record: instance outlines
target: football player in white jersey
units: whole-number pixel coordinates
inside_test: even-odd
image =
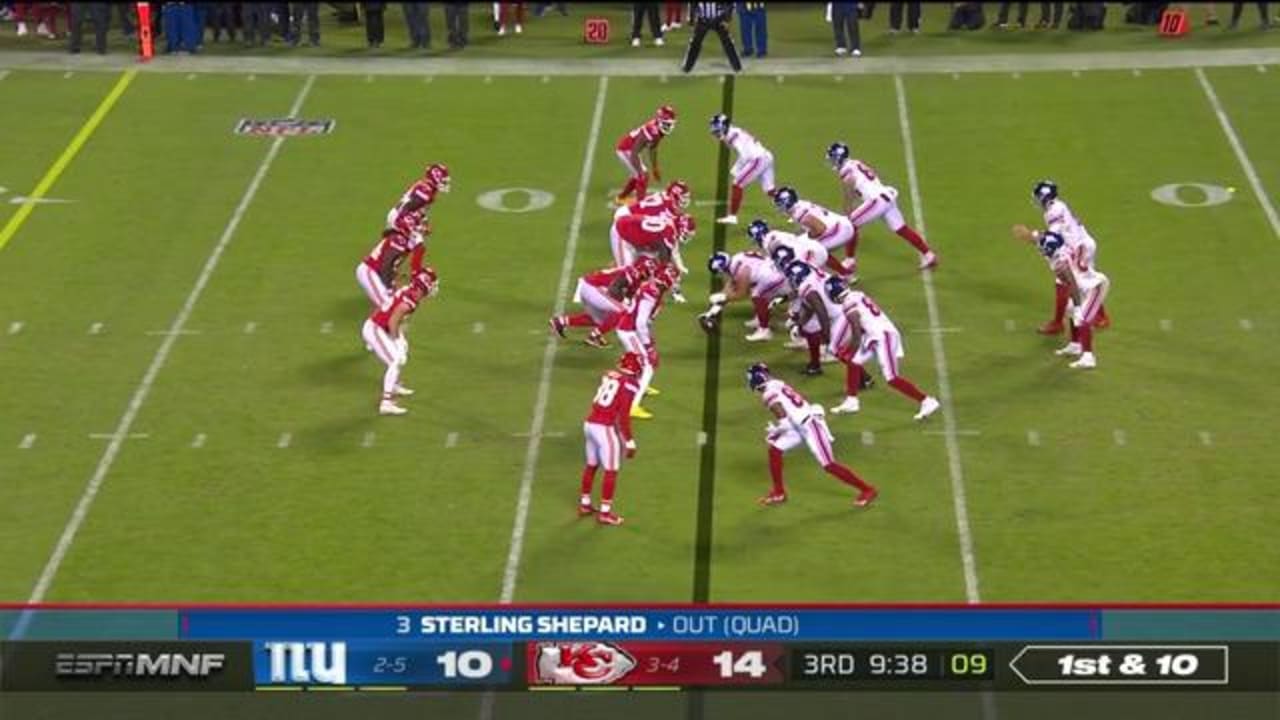
[[[731,179],[730,205],[728,214],[717,219],[717,223],[738,224],[737,214],[741,206],[745,187],[758,180],[766,194],[772,197],[776,188],[774,176],[774,156],[754,136],[739,126],[732,124],[728,116],[722,113],[712,116],[710,123],[711,134],[731,148],[737,157],[730,171]]]
[[[856,252],[857,229],[877,219],[883,218],[890,229],[909,243],[920,253],[920,269],[931,269],[937,265],[938,258],[921,235],[907,224],[897,204],[898,190],[884,184],[876,172],[867,164],[851,157],[849,147],[841,142],[834,142],[828,148],[826,156],[840,179],[845,199],[845,211],[855,228],[855,236],[849,247],[849,254]]]
[[[777,189],[773,197],[775,207],[807,231],[808,237],[820,243],[831,253],[840,248],[845,246],[847,257],[854,258],[854,251],[848,247],[856,239],[855,227],[849,218],[807,200],[801,200],[796,190],[790,187],[784,186]]]
[[[785,295],[790,291],[785,277],[769,258],[756,251],[744,251],[731,256],[724,252],[716,252],[708,259],[708,269],[715,275],[724,275],[728,278],[723,289],[709,297],[710,308],[698,318],[700,322],[708,332],[717,321],[726,303],[736,299],[750,296],[754,311],[753,331],[744,338],[749,342],[760,342],[772,339],[772,332],[769,326],[770,302]]]
[[[1033,198],[1044,214],[1045,231],[1035,230],[1020,224],[1014,227],[1015,237],[1034,243],[1038,242],[1044,232],[1055,232],[1062,236],[1074,262],[1092,268],[1096,261],[1097,246],[1095,240],[1058,194],[1058,186],[1051,180],[1041,180],[1033,188]],[[1055,304],[1053,318],[1038,329],[1041,334],[1056,335],[1062,333],[1067,305],[1071,294],[1068,284],[1055,275]],[[1095,327],[1106,328],[1111,324],[1104,306],[1099,311]]]
[[[825,411],[821,406],[811,403],[787,383],[774,378],[765,364],[757,362],[747,369],[747,380],[750,390],[760,393],[762,402],[776,418],[766,426],[766,440],[772,486],[770,492],[758,500],[762,505],[773,505],[785,502],[787,495],[783,479],[783,454],[804,442],[823,470],[847,484],[858,489],[859,493],[853,502],[856,507],[866,507],[879,495],[877,489],[863,480],[849,468],[836,460],[832,448],[834,438],[825,421]]]
[[[828,278],[824,287],[826,298],[839,307],[838,320],[834,322],[830,344],[833,350],[849,370],[846,380],[846,399],[831,411],[835,414],[859,412],[860,404],[857,394],[866,363],[873,358],[877,360],[883,376],[888,385],[919,404],[919,409],[913,418],[917,420],[924,420],[940,408],[939,401],[923,392],[912,382],[899,374],[899,362],[904,356],[901,334],[885,312],[866,294],[849,288],[840,278]]]
[[[1057,278],[1066,284],[1071,296],[1071,341],[1054,354],[1078,357],[1068,367],[1090,370],[1098,365],[1093,350],[1093,331],[1101,314],[1103,303],[1109,291],[1109,278],[1094,267],[1084,263],[1080,257],[1072,253],[1068,244],[1061,234],[1050,230],[1040,234],[1037,241],[1040,251],[1049,262]]]
[[[755,219],[747,226],[747,234],[756,245],[766,254],[772,256],[773,251],[778,247],[784,245],[792,250],[795,259],[799,259],[815,267],[824,268],[846,277],[852,273],[857,263],[853,259],[843,262],[836,260],[821,243],[804,235],[771,229],[763,219]]]

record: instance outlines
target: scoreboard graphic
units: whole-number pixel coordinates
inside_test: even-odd
[[[907,608],[525,608],[505,606],[469,609],[277,608],[0,608],[5,640],[0,646],[0,691],[143,691],[400,690],[568,691],[597,689],[700,690],[732,689],[1021,691],[1117,688],[1280,693],[1280,608],[1165,609]]]

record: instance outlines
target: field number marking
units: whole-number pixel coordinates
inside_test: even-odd
[[[1225,186],[1193,182],[1182,182],[1163,185],[1151,190],[1151,197],[1156,201],[1166,205],[1185,208],[1208,207],[1224,204],[1233,198],[1233,191]],[[1193,189],[1189,197],[1187,192],[1182,192],[1184,188]]]
[[[515,188],[502,188],[486,192],[477,196],[476,201],[481,207],[495,212],[512,213],[523,213],[546,209],[554,203],[555,197],[552,193],[538,189],[517,187]],[[526,197],[523,205],[511,205],[506,202],[506,197],[511,194],[522,194]]]

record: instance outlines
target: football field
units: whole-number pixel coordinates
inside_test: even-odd
[[[12,71],[1,78],[0,128],[0,496],[0,602],[1005,602],[1072,601],[1280,602],[1280,453],[1275,446],[1280,318],[1271,268],[1280,264],[1280,65],[1033,72],[695,77],[285,75]],[[747,219],[784,220],[752,185],[737,229],[715,225],[725,160],[705,121],[724,110],[774,151],[779,181],[833,208],[841,193],[822,152],[841,139],[899,190],[902,210],[941,255],[940,268],[923,276],[911,247],[876,222],[858,246],[861,281],[904,333],[903,373],[945,404],[928,422],[913,423],[914,405],[878,381],[855,416],[829,416],[837,455],[883,493],[865,511],[801,449],[786,455],[790,502],[763,509],[754,500],[768,489],[763,408],[743,382],[746,365],[762,360],[813,400],[830,407],[842,398],[843,371],[803,377],[803,353],[743,340],[749,307],[731,304],[717,339],[694,322],[713,286],[704,262],[713,249],[745,250]],[[657,322],[660,395],[645,402],[656,418],[635,423],[640,453],[620,473],[617,529],[575,517],[584,417],[600,377],[618,354],[549,336],[546,322],[584,272],[609,264],[610,199],[624,178],[612,145],[662,104],[675,105],[681,122],[661,148],[663,175],[692,185],[699,232],[686,248],[688,305],[668,303]],[[406,417],[377,416],[382,367],[358,335],[370,307],[353,275],[402,189],[431,161],[449,163],[454,188],[432,206],[428,255],[443,284],[412,318]],[[1049,176],[1099,242],[1098,267],[1111,278],[1111,328],[1097,334],[1098,369],[1076,372],[1052,352],[1062,341],[1035,333],[1052,309],[1052,280],[1041,257],[1009,236],[1012,223],[1041,224],[1030,188]],[[238,120],[289,117],[336,121],[330,134],[284,138],[235,135]]]

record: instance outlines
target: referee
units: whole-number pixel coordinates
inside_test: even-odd
[[[717,33],[730,64],[735,72],[741,71],[742,66],[727,26],[732,13],[733,3],[703,2],[692,3],[694,28],[682,67],[683,72],[687,73],[691,71],[697,60],[707,32],[713,30]]]

